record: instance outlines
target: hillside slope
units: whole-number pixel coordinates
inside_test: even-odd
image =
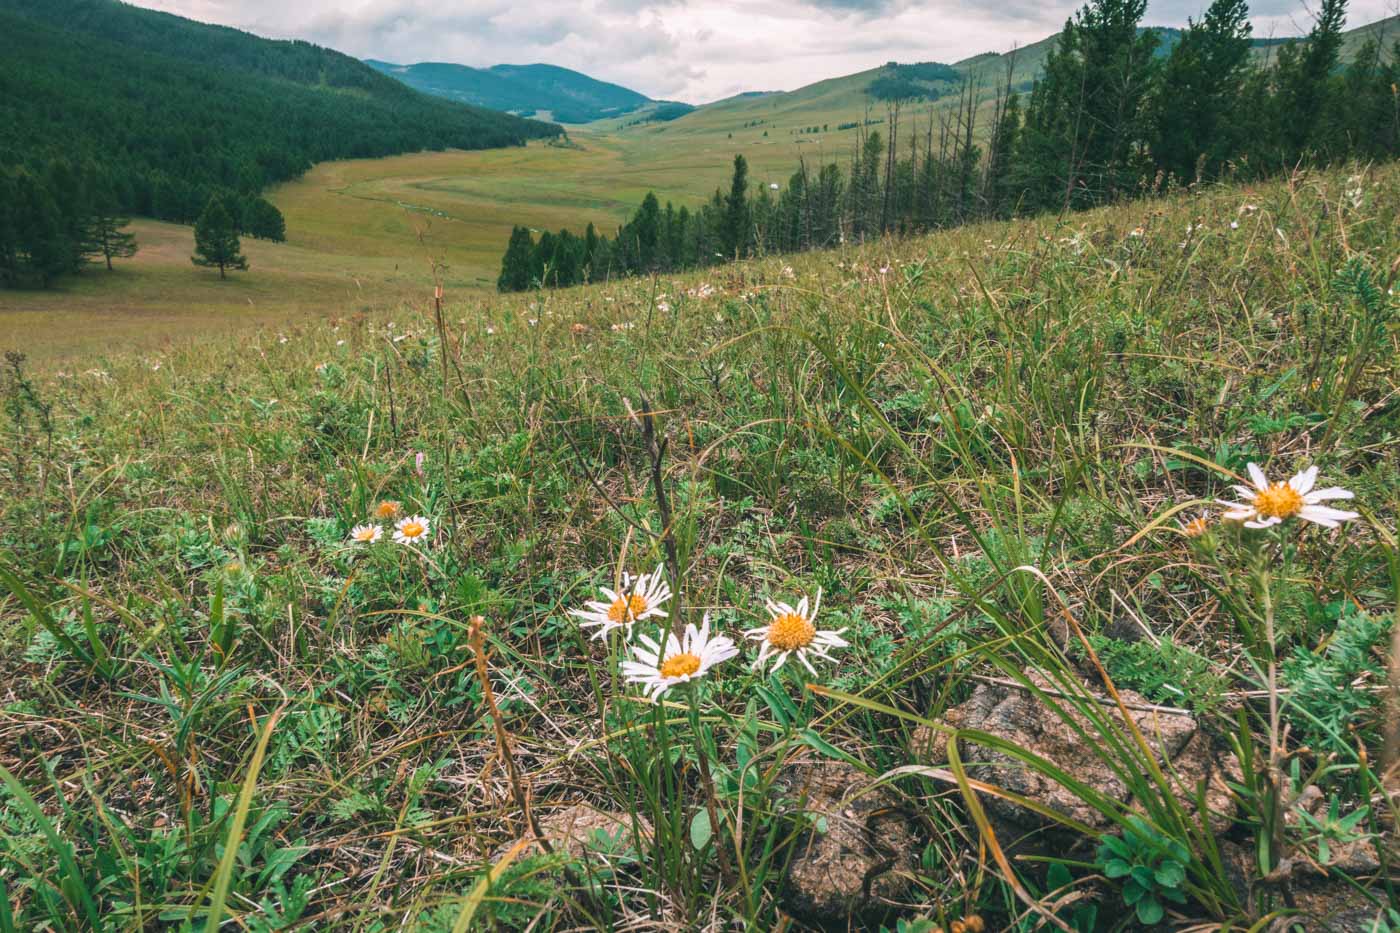
[[[557,126],[435,99],[414,91],[347,56],[303,42],[276,41],[106,0],[0,0],[0,163],[44,169],[57,158],[97,163],[111,177],[126,211],[183,222],[196,216],[211,190],[252,191],[298,176],[315,162],[449,148],[472,149],[512,146],[561,132]]]
[[[1331,812],[1374,817],[1334,836],[1388,854],[1400,814],[1400,786],[1356,776],[1386,773],[1387,672],[1397,599],[1392,532],[1400,506],[1400,335],[1375,324],[1400,238],[1400,165],[1218,187],[1073,216],[998,223],[817,253],[744,262],[696,276],[634,279],[487,301],[450,290],[434,316],[427,270],[412,304],[170,346],[14,371],[47,420],[0,411],[0,668],[7,672],[0,730],[0,841],[10,930],[144,929],[191,916],[232,929],[205,892],[221,845],[239,858],[227,901],[241,930],[447,930],[482,898],[473,929],[831,930],[788,914],[829,852],[897,897],[848,926],[925,931],[955,911],[986,932],[1028,928],[1013,876],[976,801],[1004,803],[999,840],[1077,846],[1067,897],[1091,890],[1122,931],[1146,931],[1093,851],[1128,816],[1193,879],[1172,909],[1178,929],[1245,929],[1280,909],[1240,896],[1267,888],[1259,821],[1238,802],[1268,799],[1268,769],[1237,766],[1213,737],[1264,750],[1274,734]],[[1329,530],[1296,515],[1262,532],[1221,518],[1253,464],[1279,483],[1296,474],[1361,518]],[[1327,930],[1338,902],[1368,917],[1393,904],[1375,860],[1336,858],[1296,924]],[[651,703],[636,647],[686,623],[736,643],[709,641],[708,669]],[[595,637],[576,615],[622,575],[660,568],[671,595],[624,583],[622,612],[662,611]],[[775,602],[797,603],[807,627],[842,639],[820,654],[773,650]],[[1316,853],[1319,831],[1305,819],[1282,822],[1287,852]],[[1003,711],[987,740],[967,725],[983,697]],[[527,805],[560,848],[532,851]]]
[[[774,141],[796,135],[795,142],[817,144],[825,140],[843,147],[850,143],[830,138],[840,124],[882,118],[885,104],[868,93],[871,84],[890,72],[887,65],[820,81],[790,91],[740,95],[706,104],[665,128],[650,127],[642,131],[709,135],[722,128],[747,138],[753,135],[753,127]],[[1058,33],[1031,44],[1007,51],[982,53],[953,63],[954,68],[972,80],[988,103],[996,86],[1009,82],[1015,90],[1028,91],[1058,39]],[[1389,55],[1391,43],[1400,37],[1400,16],[1395,16],[1351,29],[1345,34],[1341,60],[1351,61],[1367,39],[1376,38]],[[1255,51],[1256,59],[1265,63],[1286,38],[1257,38]],[[1154,27],[1163,36],[1165,49],[1181,35],[1178,29]],[[956,106],[956,92],[931,103],[933,110]],[[822,134],[802,138],[799,134],[815,126]],[[930,108],[929,102],[914,105],[922,110]]]
[[[652,102],[650,98],[622,86],[598,80],[576,71],[547,64],[517,65],[498,65],[483,69],[457,64],[432,62],[404,65],[368,59],[369,66],[421,92],[469,104],[528,115],[547,110],[554,119],[567,123],[582,123],[630,113]]]

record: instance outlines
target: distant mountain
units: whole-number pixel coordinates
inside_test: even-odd
[[[554,120],[566,123],[583,123],[627,114],[653,102],[650,98],[622,86],[598,80],[576,71],[546,64],[518,65],[497,65],[486,69],[447,63],[424,63],[404,65],[368,59],[367,65],[422,92],[465,103],[527,116],[546,110]]]
[[[315,162],[449,148],[474,149],[520,145],[531,139],[560,135],[561,127],[432,98],[385,77],[352,57],[301,41],[275,41],[109,0],[0,0],[0,165],[43,173],[59,162],[92,167],[107,180],[123,211],[169,220],[190,221],[197,217],[213,191],[249,198],[269,185],[299,176]]]

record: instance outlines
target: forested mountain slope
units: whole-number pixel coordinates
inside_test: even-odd
[[[99,163],[125,210],[168,220],[191,221],[214,190],[253,194],[269,184],[296,177],[314,162],[351,157],[371,157],[424,149],[501,147],[559,134],[559,127],[427,97],[379,74],[356,59],[303,42],[266,40],[234,29],[212,26],[108,0],[0,0],[0,164],[42,171],[56,159]]]
[[[368,65],[422,92],[470,104],[531,115],[538,111],[548,111],[553,118],[568,123],[582,123],[629,113],[653,101],[644,95],[619,85],[601,81],[576,71],[552,65],[498,65],[485,69],[450,63],[428,62],[406,65],[368,60]]]

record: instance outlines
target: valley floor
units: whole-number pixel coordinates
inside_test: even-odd
[[[813,158],[814,145],[799,137],[763,138],[763,127],[743,127],[739,117],[721,112],[697,116],[684,128],[667,124],[627,127],[600,124],[571,129],[572,144],[533,143],[527,147],[471,152],[426,153],[319,164],[302,178],[267,193],[286,218],[288,241],[282,245],[244,239],[251,269],[225,280],[190,263],[192,228],[138,219],[131,228],[142,249],[110,274],[98,267],[60,281],[49,291],[0,291],[0,343],[20,346],[36,360],[94,357],[115,349],[150,348],[201,336],[241,333],[264,326],[285,330],[315,320],[425,300],[433,291],[435,260],[446,287],[490,303],[511,228],[519,223],[539,230],[566,227],[581,233],[590,222],[609,232],[633,213],[648,191],[693,207],[727,183],[734,154],[743,152],[750,161],[754,185],[786,181],[802,157]],[[829,160],[847,156],[845,145],[824,152]]]

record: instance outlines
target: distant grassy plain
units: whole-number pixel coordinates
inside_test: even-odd
[[[763,127],[723,129],[739,119],[710,116],[698,126],[654,125],[574,129],[571,145],[544,145],[480,152],[453,151],[319,164],[300,180],[270,191],[269,197],[286,215],[288,240],[282,244],[243,240],[251,268],[222,282],[215,273],[191,265],[192,229],[143,219],[132,224],[141,248],[135,259],[118,263],[114,273],[95,267],[46,291],[0,292],[0,329],[5,345],[23,348],[36,361],[99,356],[108,350],[158,347],[181,339],[261,326],[291,328],[310,317],[340,316],[371,308],[426,299],[431,292],[433,260],[444,264],[443,281],[450,290],[480,292],[483,301],[491,300],[500,257],[513,224],[525,224],[537,229],[584,228],[590,221],[606,232],[624,220],[648,192],[694,206],[726,182],[734,153],[743,152],[751,159],[755,184],[785,179],[797,166],[799,147],[789,138],[763,139]]]

